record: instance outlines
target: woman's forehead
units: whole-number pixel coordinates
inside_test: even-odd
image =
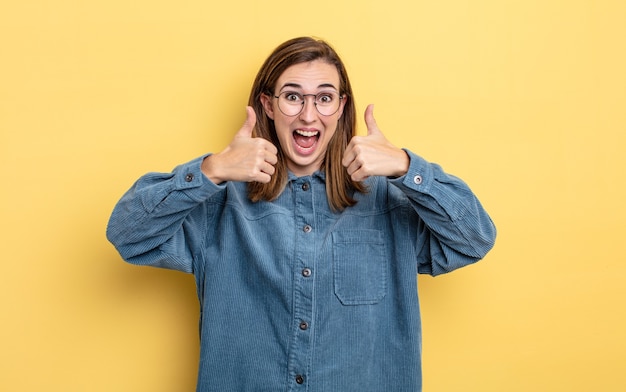
[[[295,64],[285,70],[278,79],[277,84],[277,89],[292,88],[306,90],[315,90],[329,88],[339,90],[339,75],[335,66],[319,59],[311,62]]]

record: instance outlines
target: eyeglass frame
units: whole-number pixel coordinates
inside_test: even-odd
[[[317,106],[317,97],[323,94],[327,94],[330,92],[322,92],[315,94],[303,94],[293,91],[283,91],[278,95],[274,95],[274,93],[270,93],[270,95],[277,99],[280,99],[280,96],[284,94],[296,94],[301,95],[303,99],[300,110],[294,114],[286,114],[281,108],[280,103],[278,103],[278,108],[282,114],[289,117],[293,117],[298,115],[303,112],[306,101],[304,97],[310,96],[314,97],[313,103],[315,107],[317,112],[321,115],[327,117],[331,116],[337,113],[341,107],[341,101],[347,98],[347,94],[341,94],[335,91],[331,91],[332,93],[336,93],[339,99],[339,103],[336,110],[330,114],[322,114]]]

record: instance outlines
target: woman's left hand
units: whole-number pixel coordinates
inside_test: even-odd
[[[371,176],[381,176],[398,177],[406,174],[409,166],[409,158],[405,151],[396,147],[388,141],[378,127],[373,115],[374,106],[370,104],[366,109],[365,114],[365,120],[367,128],[367,136],[354,136],[351,140],[347,147],[342,160],[342,164],[347,168],[348,173],[354,181],[362,181]]]

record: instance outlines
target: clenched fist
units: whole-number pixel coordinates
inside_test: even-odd
[[[249,105],[246,109],[247,115],[246,120],[229,145],[219,153],[208,156],[202,163],[202,171],[211,181],[217,184],[227,181],[257,182],[268,183],[275,171],[274,166],[277,162],[277,147],[264,138],[252,137],[252,133],[256,122],[256,114]]]
[[[409,158],[405,151],[396,147],[388,141],[378,127],[373,114],[373,105],[369,105],[366,109],[365,114],[365,120],[367,128],[367,136],[354,136],[351,140],[347,147],[342,160],[342,164],[347,168],[348,173],[354,181],[362,181],[371,176],[385,176],[398,177],[406,174],[409,166]]]

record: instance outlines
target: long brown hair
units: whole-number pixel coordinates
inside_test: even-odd
[[[356,111],[349,79],[344,65],[335,50],[326,42],[309,37],[300,37],[289,40],[278,46],[266,60],[260,69],[253,84],[249,98],[249,105],[254,108],[257,120],[253,136],[265,138],[278,147],[280,146],[273,121],[265,113],[261,100],[263,94],[273,95],[276,84],[279,78],[286,69],[293,65],[318,60],[322,60],[336,67],[338,72],[340,81],[339,92],[346,101],[334,135],[329,143],[321,169],[326,173],[326,191],[329,204],[333,210],[340,211],[357,203],[352,196],[353,192],[366,192],[366,187],[361,183],[352,180],[341,163],[344,152],[350,140],[356,132]],[[249,198],[253,201],[266,200],[271,201],[278,197],[282,192],[287,182],[288,176],[287,164],[282,151],[279,147],[278,162],[275,166],[276,170],[268,184],[253,182],[248,185]]]

